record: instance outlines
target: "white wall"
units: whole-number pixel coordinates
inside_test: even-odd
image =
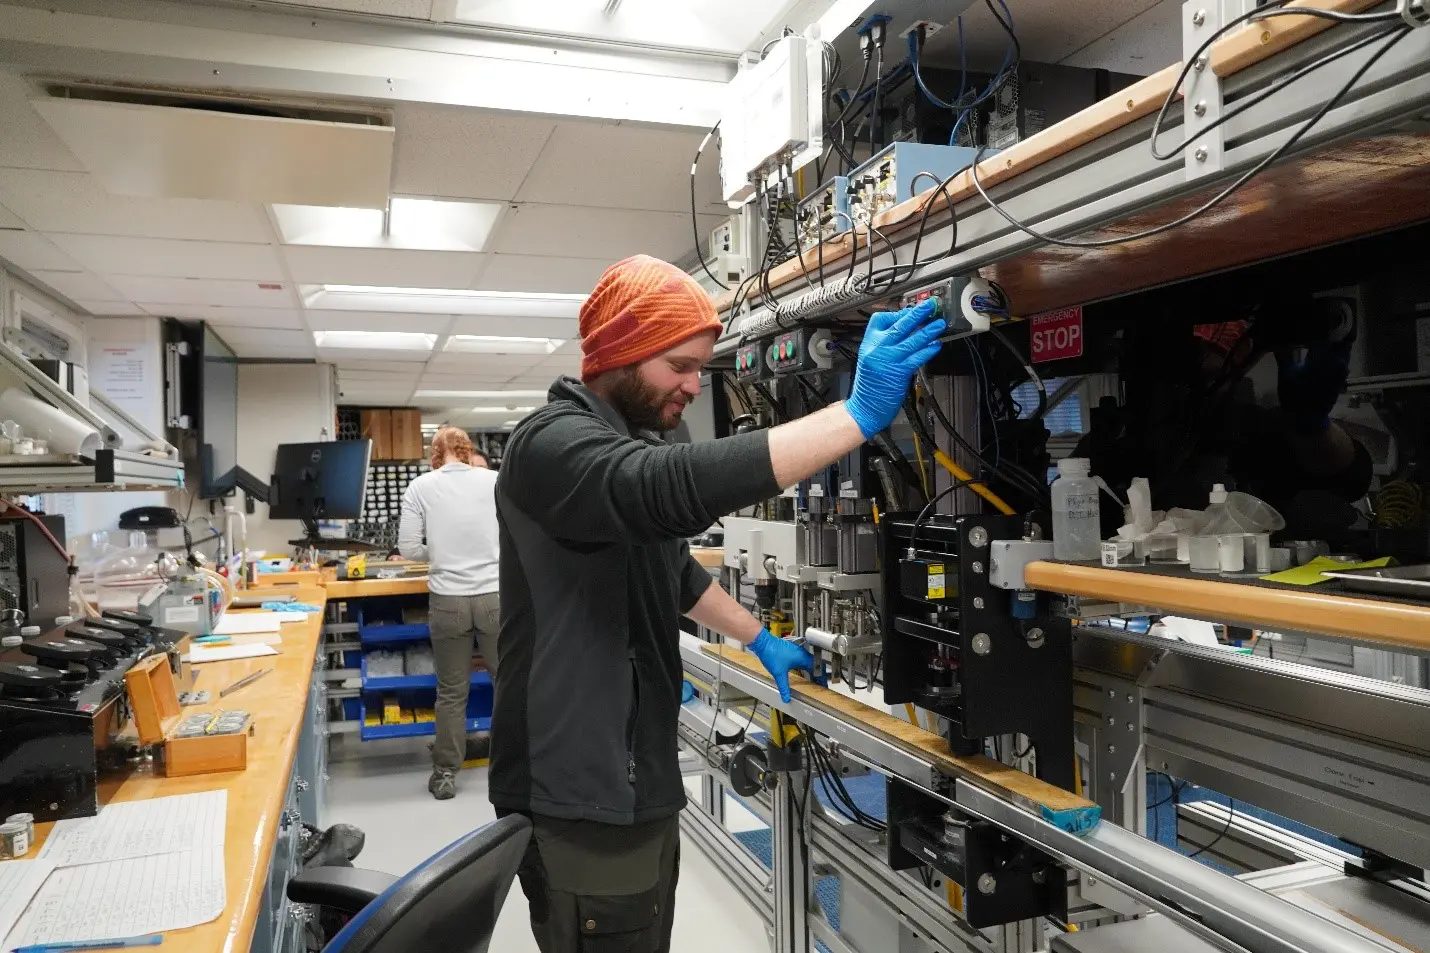
[[[332,365],[323,364],[244,364],[239,366],[238,387],[238,464],[265,482],[271,478],[277,444],[305,442],[333,439],[335,435],[335,390]],[[247,544],[250,549],[286,554],[291,550],[287,542],[302,535],[301,523],[289,520],[269,521],[266,504],[258,503],[256,513],[247,517]]]

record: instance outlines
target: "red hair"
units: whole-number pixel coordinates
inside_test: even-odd
[[[469,435],[463,430],[453,427],[443,427],[437,431],[432,440],[430,461],[432,469],[439,469],[445,462],[456,461],[470,465],[474,448]]]

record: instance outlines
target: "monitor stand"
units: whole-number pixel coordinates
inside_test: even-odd
[[[302,539],[290,540],[289,544],[296,548],[351,552],[367,552],[380,551],[382,547],[363,541],[341,538],[331,538],[320,535],[316,520],[303,520],[305,535]]]

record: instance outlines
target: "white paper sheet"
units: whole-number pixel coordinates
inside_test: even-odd
[[[0,863],[0,939],[4,938],[12,929],[48,876],[56,867],[48,860],[14,860]],[[9,950],[13,944],[0,944],[0,949]]]
[[[277,650],[267,644],[221,644],[217,645],[195,645],[191,647],[187,657],[190,664],[198,664],[275,655],[280,654]]]
[[[213,629],[214,635],[231,635],[270,632],[278,633],[282,620],[279,613],[271,611],[247,611],[240,613],[225,613]]]
[[[225,840],[227,791],[219,790],[196,794],[172,796],[141,801],[113,803],[103,807],[96,817],[59,821],[38,856],[61,867],[122,860],[164,853],[214,847],[222,848]],[[112,933],[101,936],[123,936],[128,934]]]
[[[133,859],[62,868],[50,875],[6,941],[5,949],[23,945],[137,936],[194,926],[214,920],[222,914],[226,904],[224,852],[220,845]]]

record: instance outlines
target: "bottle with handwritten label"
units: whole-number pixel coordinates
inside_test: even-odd
[[[1077,561],[1100,559],[1101,542],[1099,486],[1090,474],[1090,460],[1083,458],[1066,458],[1058,462],[1059,478],[1051,485],[1053,536],[1053,554],[1055,559]]]

